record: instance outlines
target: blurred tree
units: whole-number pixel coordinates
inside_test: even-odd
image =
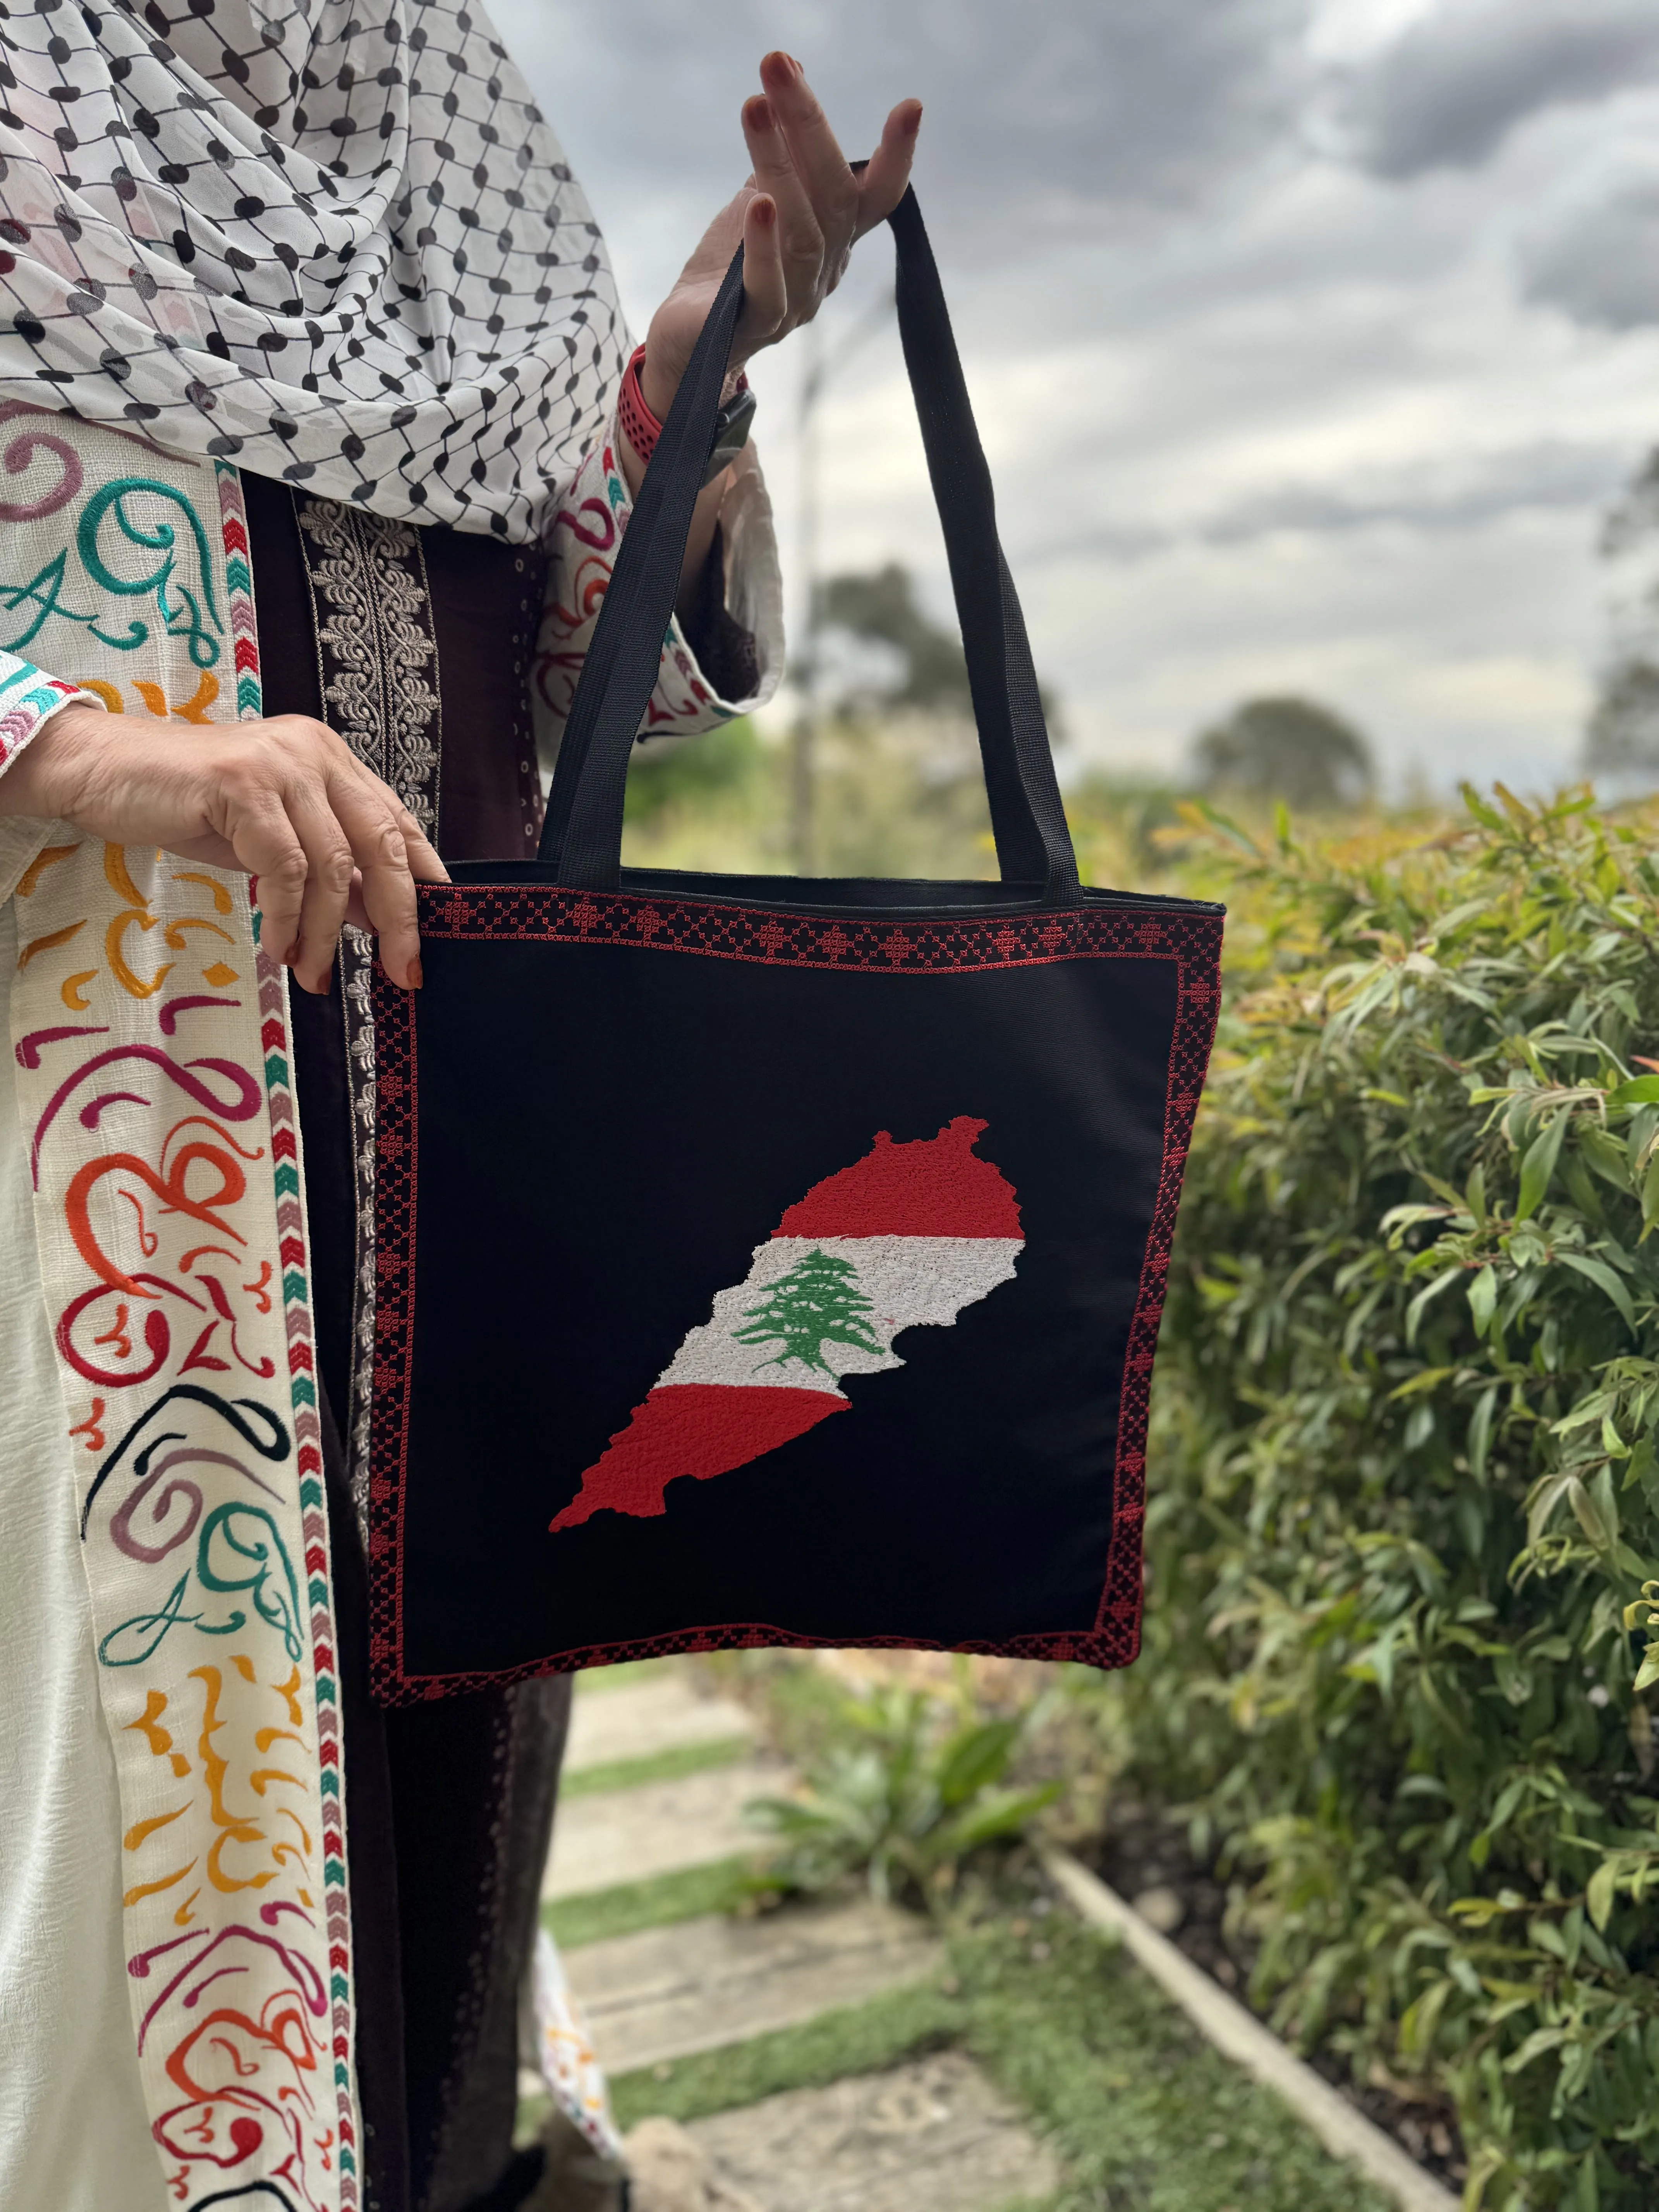
[[[1634,570],[1634,590],[1613,603],[1613,642],[1586,733],[1585,765],[1595,775],[1650,781],[1659,775],[1659,453],[1650,455],[1606,520],[1601,547],[1603,558],[1628,574]]]
[[[891,562],[876,571],[836,575],[822,585],[817,612],[822,629],[841,632],[859,645],[888,649],[881,657],[890,666],[881,675],[866,667],[848,672],[839,687],[843,714],[874,716],[904,709],[973,720],[972,700],[964,653],[957,628],[937,623],[918,603],[913,577],[902,565]],[[1065,738],[1059,700],[1046,684],[1039,684],[1039,695],[1052,739],[1059,744]],[[834,669],[819,669],[827,690],[835,691]]]
[[[887,682],[868,681],[857,687],[866,694],[860,703],[887,708],[903,707],[972,712],[965,657],[958,634],[933,622],[917,603],[913,580],[902,565],[891,563],[868,574],[842,574],[824,583],[818,617],[824,627],[842,630],[861,643],[889,647],[897,657],[897,673]]]
[[[630,824],[648,823],[670,809],[707,807],[738,794],[763,775],[763,753],[760,738],[746,716],[695,738],[672,737],[645,739],[635,744],[625,793],[625,821]]]
[[[1375,777],[1367,741],[1354,726],[1333,711],[1299,696],[1282,696],[1250,700],[1196,738],[1192,752],[1197,779],[1206,793],[1230,792],[1311,810],[1353,805],[1370,795]]]

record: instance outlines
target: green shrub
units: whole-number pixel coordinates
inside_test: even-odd
[[[781,1848],[761,1877],[766,1887],[812,1893],[861,1871],[872,1894],[884,1900],[898,1890],[924,1899],[967,1856],[988,1844],[1013,1839],[1059,1793],[1058,1784],[1025,1790],[1006,1786],[1006,1778],[1034,1714],[988,1719],[975,1717],[964,1685],[949,1703],[919,1692],[887,1685],[842,1702],[840,1725],[807,1771],[805,1789],[799,1798],[756,1798],[744,1808],[746,1818],[778,1837]]]
[[[1470,2205],[1637,2211],[1659,2202],[1659,1809],[1642,1592],[1659,1588],[1659,881],[1645,820],[1600,817],[1583,794],[1533,811],[1502,793],[1439,836],[1398,833],[1314,850],[1233,836],[1233,988],[1192,1159],[1159,1358],[1147,1528],[1152,1570],[1145,1656],[1097,1696],[1132,1776],[1249,1875],[1259,1988],[1291,2032],[1449,2092],[1471,2149]]]

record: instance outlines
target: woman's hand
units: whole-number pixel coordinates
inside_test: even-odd
[[[221,725],[174,725],[72,704],[58,710],[0,780],[0,813],[60,819],[113,844],[158,846],[191,860],[258,876],[264,945],[313,994],[328,991],[340,927],[346,919],[379,933],[380,958],[392,981],[413,988],[421,983],[415,881],[447,881],[441,862],[409,811],[324,724],[295,716]]]
[[[799,64],[782,52],[772,52],[760,64],[764,94],[744,102],[741,120],[752,165],[752,176],[710,227],[648,327],[641,386],[647,404],[659,419],[665,417],[701,330],[740,240],[744,247],[744,303],[730,361],[734,369],[812,316],[844,273],[854,242],[890,214],[906,189],[922,107],[915,99],[902,101],[889,114],[878,148],[860,175],[854,174]]]

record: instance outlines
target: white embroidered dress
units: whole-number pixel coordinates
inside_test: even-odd
[[[62,2212],[150,2212],[256,2194],[297,2212],[343,2212],[362,2202],[354,2065],[346,1838],[296,1115],[287,1064],[285,976],[259,950],[245,879],[153,852],[109,848],[64,824],[0,818],[0,984],[10,1042],[0,1085],[0,1509],[7,1534],[0,1634],[0,1984],[8,2024],[0,2070],[0,2205]],[[166,453],[131,434],[13,407],[0,526],[0,774],[76,689],[116,711],[197,722],[260,712],[255,592],[237,469]],[[604,440],[556,504],[536,694],[556,738],[610,568],[597,515],[626,523],[627,495]],[[766,498],[752,459],[738,471],[722,516],[730,609],[756,635],[764,691],[777,680],[780,592]],[[713,694],[675,626],[647,724],[695,733],[742,709]]]

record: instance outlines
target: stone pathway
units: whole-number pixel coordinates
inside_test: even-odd
[[[756,1850],[757,1832],[741,1820],[741,1807],[753,1796],[778,1794],[787,1777],[777,1763],[752,1759],[672,1779],[572,1798],[559,1808],[554,1849],[542,1893],[547,1900],[567,1899],[738,1856]]]
[[[904,1914],[866,1902],[837,1907],[803,1906],[745,1921],[721,1916],[694,1919],[586,1945],[569,1955],[570,1972],[602,2062],[612,2075],[677,2060],[793,2026],[945,1971],[938,1946]]]
[[[732,1700],[700,1695],[683,1674],[660,1673],[625,1686],[583,1692],[575,1698],[564,1765],[567,1773],[583,1772],[602,1765],[646,1759],[683,1747],[723,1743],[753,1743],[757,1732],[753,1714]]]
[[[844,2081],[823,2089],[790,2093],[696,2123],[690,2131],[723,2176],[772,2212],[974,2212],[1023,2199],[1042,2201],[1060,2185],[1059,2169],[975,2065],[960,2053],[945,2051],[882,2074]]]
[[[1053,2161],[971,2060],[949,2051],[822,2088],[792,2092],[692,2123],[689,2130],[732,2197],[765,2212],[986,2212],[1048,2197],[1060,2182]],[[607,2069],[616,2076],[725,2049],[944,1974],[938,1942],[913,1917],[860,1900],[846,1905],[787,1906],[751,1919],[694,1918],[568,1948],[565,1965]],[[787,1787],[787,1770],[755,1753],[753,1720],[731,1702],[700,1697],[689,1671],[665,1667],[623,1687],[605,1680],[578,1687],[568,1763],[574,1774],[675,1757],[692,1747],[731,1746],[733,1757],[698,1771],[574,1796],[562,1808],[543,1896],[556,1903],[753,1852],[757,1834],[740,1819],[744,1802]]]

